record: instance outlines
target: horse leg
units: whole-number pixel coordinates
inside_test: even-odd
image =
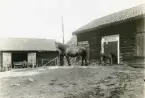
[[[66,56],[67,61],[69,66],[71,66],[71,65],[70,61],[69,56]]]
[[[80,58],[78,55],[76,58],[76,62],[79,62]]]
[[[59,56],[60,62],[60,66],[63,66],[64,64],[64,56],[62,55]]]
[[[107,60],[107,58],[105,56],[103,59],[103,66],[106,66]]]
[[[82,58],[82,62],[81,66],[85,65],[84,64],[84,62],[83,62],[85,58],[83,56]]]
[[[110,57],[110,67],[112,65],[113,61],[112,62],[112,57]]]
[[[105,61],[105,58],[102,54],[100,58],[102,59],[100,60],[102,65],[104,66],[105,64],[104,65]]]
[[[87,61],[87,57],[85,57],[85,65],[87,66],[88,65]]]
[[[112,62],[112,57],[111,52],[108,57],[110,65],[111,67],[113,60]]]

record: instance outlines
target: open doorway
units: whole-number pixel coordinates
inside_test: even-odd
[[[102,37],[101,44],[101,52],[106,54],[109,53],[113,53],[114,57],[114,61],[112,61],[116,64],[119,64],[120,60],[119,59],[119,54],[120,56],[119,52],[120,54],[119,43],[119,35],[109,35],[111,36],[106,36]]]
[[[15,52],[17,53],[12,53],[12,68],[14,68],[14,62],[20,62],[27,61],[27,53],[23,52]]]

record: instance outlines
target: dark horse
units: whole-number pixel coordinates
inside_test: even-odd
[[[113,63],[117,63],[117,58],[114,54],[110,52],[111,53],[106,54],[104,53],[100,53],[101,64],[103,65],[107,64],[106,63],[108,59],[111,66]]]
[[[68,46],[64,44],[56,42],[55,43],[56,47],[58,50],[59,51],[60,63],[61,67],[64,63],[64,59],[63,61],[64,55],[66,58],[69,66],[71,66],[70,60],[69,57],[82,57],[82,67],[84,65],[83,61],[84,63],[84,59],[85,61],[85,65],[87,65],[87,57],[86,59],[87,55],[87,52],[85,48],[80,46],[75,46],[71,47],[73,46]]]

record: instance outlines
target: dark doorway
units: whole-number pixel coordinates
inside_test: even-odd
[[[18,53],[12,53],[12,68],[14,68],[14,67],[13,63],[16,62],[20,62],[27,61],[27,53],[23,52],[25,53],[21,52],[16,52]]]
[[[117,52],[118,54],[117,47],[117,41],[113,41],[111,42],[104,42],[104,52],[105,54],[112,53],[113,55],[113,63],[116,64],[117,64]]]

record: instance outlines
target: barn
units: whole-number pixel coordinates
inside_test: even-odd
[[[101,53],[105,53],[112,52],[116,57],[116,63],[119,64],[144,64],[145,54],[145,29],[144,22],[145,24],[145,4],[143,4],[127,9],[111,14],[107,16],[102,17],[98,19],[96,19],[85,25],[81,27],[72,33],[72,34],[77,36],[77,43],[78,45],[82,45],[88,49],[88,55],[89,53],[88,59],[90,62],[94,62],[94,61],[98,63],[100,62],[100,51]]]
[[[56,49],[55,45],[55,41],[50,39],[44,39],[28,38],[1,38],[0,41],[0,67],[3,68],[7,68],[8,66],[14,68],[14,63],[16,64],[17,61],[17,64],[21,62],[25,61],[31,64],[36,65],[42,65],[49,61],[58,56],[58,51]]]

